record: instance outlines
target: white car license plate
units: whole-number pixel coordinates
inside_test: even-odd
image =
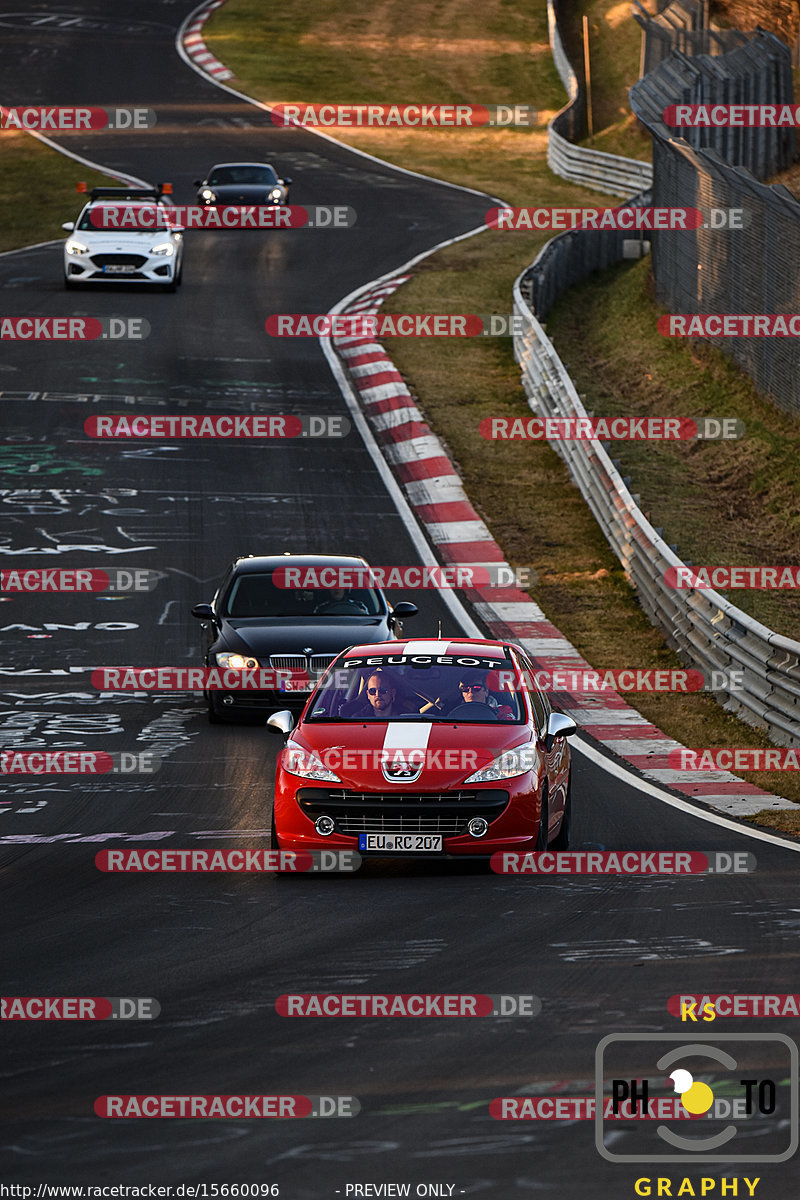
[[[397,852],[434,853],[442,853],[442,835],[406,834],[361,834],[359,838],[359,851],[368,851],[393,853]]]
[[[133,265],[127,264],[106,264],[103,269],[104,273],[115,274],[131,274],[135,272],[137,268]]]

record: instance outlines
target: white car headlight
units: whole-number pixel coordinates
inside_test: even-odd
[[[280,189],[276,188],[269,193],[269,198],[276,201],[282,199],[282,193]]]
[[[158,243],[150,249],[150,254],[161,256],[172,256],[175,252],[175,248],[171,241]]]
[[[520,776],[529,772],[537,772],[541,764],[541,758],[535,746],[530,743],[504,752],[487,765],[467,778],[464,783],[493,782]]]
[[[249,670],[260,669],[260,665],[258,660],[251,656],[244,656],[238,653],[228,652],[222,652],[215,655],[217,666],[225,669],[236,670]]]
[[[72,255],[80,255],[89,253],[89,247],[82,243],[74,239],[67,239],[65,246],[66,253]]]
[[[211,189],[207,188],[203,188],[200,193],[202,198],[207,201],[214,201],[216,198],[215,193]]]
[[[305,750],[297,743],[291,740],[286,745],[283,751],[282,765],[288,773],[307,779],[326,782],[338,783],[342,782],[338,775],[326,767],[315,753]]]

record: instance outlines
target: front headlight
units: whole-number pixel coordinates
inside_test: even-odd
[[[216,199],[215,193],[209,188],[202,189],[200,194],[203,199],[209,202],[215,201]]]
[[[282,193],[280,189],[276,188],[269,193],[269,198],[275,201],[279,201],[282,197]]]
[[[538,770],[541,764],[541,758],[535,746],[528,744],[504,752],[487,765],[467,778],[464,783],[493,782],[511,778]]]
[[[72,255],[81,255],[89,252],[89,247],[79,241],[72,239],[68,239],[65,244],[66,253]]]
[[[170,241],[158,243],[150,249],[150,254],[161,256],[172,256],[175,252],[174,245]]]
[[[303,749],[298,743],[289,740],[284,748],[282,762],[284,769],[289,773],[307,779],[326,782],[341,783],[341,779],[332,771],[325,767],[323,763],[315,753]]]
[[[215,654],[216,665],[225,669],[236,670],[252,670],[261,668],[258,660],[251,656],[244,656],[238,653],[228,652],[224,652]]]

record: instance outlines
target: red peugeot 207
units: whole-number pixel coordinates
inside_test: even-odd
[[[552,711],[546,697],[534,685],[534,667],[517,644],[465,640],[407,640],[351,647],[333,662],[309,700],[296,727],[291,712],[275,713],[266,724],[288,737],[277,761],[272,829],[273,847],[285,850],[357,850],[364,856],[488,856],[497,851],[568,847],[571,815],[569,737],[577,727],[570,717]]]

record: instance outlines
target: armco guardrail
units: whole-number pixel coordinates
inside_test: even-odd
[[[715,691],[716,700],[754,726],[766,729],[772,741],[781,746],[800,745],[800,642],[776,634],[735,607],[717,592],[673,590],[664,583],[666,569],[686,566],[644,516],[602,445],[596,441],[555,441],[550,444],[560,454],[637,593],[645,612],[685,663],[706,672],[742,672],[743,690],[722,687]],[[569,233],[548,242],[531,268],[514,283],[513,311],[522,318],[523,333],[513,339],[530,408],[541,417],[587,417],[587,413],[564,366],[523,296],[524,279],[531,272],[541,275],[554,255],[553,245]]]
[[[548,126],[548,165],[553,172],[563,178],[591,189],[627,198],[649,187],[652,181],[652,166],[648,163],[574,145],[574,139],[581,136],[585,101],[578,79],[568,59],[558,27],[554,0],[548,0],[548,21],[551,50],[558,73],[569,97],[568,104],[551,119]]]

